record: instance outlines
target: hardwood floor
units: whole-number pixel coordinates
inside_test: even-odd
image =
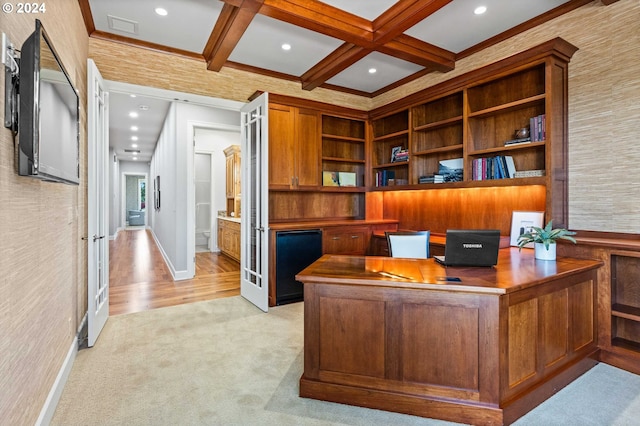
[[[109,315],[123,314],[188,303],[238,295],[240,294],[240,268],[238,263],[223,255],[209,252],[196,253],[196,276],[190,280],[173,281],[171,274],[150,232],[146,229],[121,231],[116,240],[110,241],[109,280],[110,288]]]

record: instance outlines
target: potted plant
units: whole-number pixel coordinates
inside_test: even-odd
[[[521,234],[518,238],[517,244],[520,250],[528,243],[534,243],[535,255],[535,259],[550,260],[556,260],[556,240],[561,239],[567,240],[576,243],[576,240],[571,236],[576,234],[576,233],[563,228],[552,229],[552,220],[550,220],[544,228],[533,226],[531,228],[528,232]]]

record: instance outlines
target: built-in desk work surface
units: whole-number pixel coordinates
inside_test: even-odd
[[[596,290],[598,269],[602,261],[561,257],[554,261],[535,260],[533,249],[503,248],[496,267],[444,267],[429,259],[406,259],[372,256],[325,255],[295,276],[304,284],[304,372],[300,380],[300,396],[470,424],[510,424],[596,364],[597,342]]]
[[[445,267],[430,259],[406,259],[377,256],[348,256],[326,255],[295,276],[299,281],[330,283],[352,285],[370,285],[390,287],[503,294],[539,285],[545,282],[599,267],[602,262],[585,259],[559,258],[555,261],[534,260],[533,249],[500,248],[498,263],[495,267]]]

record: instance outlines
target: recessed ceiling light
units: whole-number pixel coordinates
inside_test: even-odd
[[[137,157],[135,157],[131,158],[135,161],[137,160]]]
[[[166,9],[159,7],[155,9],[155,13],[161,16],[166,16],[168,15],[168,11]]]
[[[133,148],[137,148],[138,146],[138,145],[134,143],[135,144],[131,144],[132,149]]]
[[[484,14],[486,12],[487,8],[486,6],[479,6],[474,10],[474,14],[479,15]]]
[[[133,131],[138,131],[138,126],[131,126],[130,130]]]
[[[134,94],[130,94],[131,99],[132,98],[135,98],[137,96]]]
[[[133,118],[137,118],[138,117],[138,113],[134,111],[133,111],[129,113],[129,117]]]
[[[137,141],[138,139],[138,137],[136,136],[132,136],[131,139],[133,141]]]
[[[281,45],[282,50],[288,51],[291,50],[291,45],[287,43]]]
[[[377,69],[375,68],[371,68],[367,71],[371,74],[375,74],[377,71]]]

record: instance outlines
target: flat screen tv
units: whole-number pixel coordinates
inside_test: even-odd
[[[19,175],[35,177],[45,180],[70,184],[79,184],[79,97],[40,20],[35,20],[35,30],[22,45],[19,70],[18,157],[18,169]]]

